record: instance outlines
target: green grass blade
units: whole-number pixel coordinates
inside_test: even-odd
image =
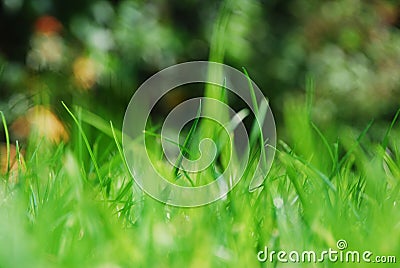
[[[374,121],[372,119],[367,126],[358,137],[357,136],[356,142],[350,149],[350,150],[346,152],[346,153],[339,162],[337,168],[339,168],[340,169],[345,162],[349,158],[352,153],[359,145],[361,141],[365,136],[373,124]]]
[[[322,141],[327,150],[333,164],[335,163],[335,157],[331,147],[330,146],[327,140],[323,134],[317,126],[312,122],[311,121],[311,125],[317,133],[320,138]]]
[[[314,80],[312,76],[307,76],[306,79],[306,103],[307,111],[309,119],[311,119],[312,110],[314,97],[315,93],[315,84]]]
[[[184,170],[182,170],[185,177],[189,182],[192,187],[196,186],[195,185],[194,181],[192,179],[186,171],[187,170],[182,169]]]
[[[246,69],[246,68],[243,67],[244,72],[247,79],[254,109],[255,115],[257,120],[254,121],[251,132],[250,143],[252,147],[255,143],[257,138],[262,148],[265,145],[262,130],[261,131],[262,126],[257,123],[257,121],[261,124],[263,123],[267,112],[268,107],[268,103],[264,102],[260,103],[260,108],[257,102],[257,101],[254,89],[252,83],[252,81]],[[265,150],[261,150],[262,163],[265,164],[267,163],[265,152]]]
[[[390,133],[396,122],[400,114],[400,109],[398,109],[390,125],[386,131],[382,144],[382,147],[385,148],[388,146],[389,141],[389,137]]]
[[[104,194],[104,190],[103,179],[100,173],[98,164],[92,149],[90,145],[87,137],[81,125],[78,120],[75,116],[63,101],[61,103],[72,118],[78,128],[80,134],[84,141],[86,147],[89,153],[91,159],[95,168],[96,173],[100,182],[103,194]]]
[[[257,100],[255,94],[254,87],[253,89],[252,81],[250,77],[246,68],[244,67],[242,67],[244,73],[247,79],[250,91],[252,101],[256,115],[258,112],[258,105]]]
[[[262,102],[258,105],[257,101],[253,85],[252,86],[252,81],[245,67],[242,68],[247,79],[251,97],[256,119],[253,124],[251,131],[249,145],[252,148],[254,148],[258,142],[261,149],[260,151],[261,157],[260,163],[261,167],[267,166],[267,160],[266,153],[264,149],[267,141],[264,140],[262,129],[263,125],[268,109],[269,105],[267,101],[262,100]],[[249,188],[250,191],[254,191],[255,189],[259,188],[265,178],[265,174],[263,172],[263,167],[262,169],[257,170],[255,175],[256,175],[250,183]]]
[[[84,109],[81,109],[81,117],[82,121],[92,126],[101,131],[101,132],[114,139],[117,138],[118,142],[122,142],[122,132],[119,130],[114,128],[114,133],[110,128],[110,126],[107,121],[102,118],[99,116]]]
[[[161,136],[163,135],[150,131],[146,130],[143,132],[147,135],[155,137],[161,139],[159,140],[164,140],[179,147],[184,153],[189,155],[190,158],[192,156],[190,152],[189,148],[187,148],[171,139],[167,137]]]
[[[6,146],[7,168],[7,174],[9,173],[10,169],[10,140],[9,133],[6,120],[3,112],[1,110],[0,113],[4,129],[5,133],[6,142]]]
[[[110,121],[110,127],[114,141],[116,145],[118,151],[122,161],[123,161],[125,167],[129,174],[130,174],[129,168],[125,158],[124,155],[124,154],[117,136],[116,131],[114,128],[112,121]]]
[[[200,101],[199,106],[196,117],[190,129],[188,134],[185,139],[184,143],[182,147],[185,148],[189,148],[191,144],[194,134],[197,128],[199,122],[202,109],[202,104],[200,99]],[[183,153],[180,152],[180,153],[174,167],[174,171],[173,171],[176,177],[178,174],[178,172],[183,160],[183,157],[187,157],[187,154]]]

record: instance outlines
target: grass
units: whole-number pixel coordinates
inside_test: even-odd
[[[267,246],[272,249],[301,250],[322,250],[330,247],[335,249],[337,240],[346,239],[351,250],[370,250],[376,255],[400,255],[400,211],[398,207],[400,184],[399,140],[395,138],[399,133],[395,120],[390,124],[380,142],[370,140],[367,129],[375,127],[370,125],[361,134],[346,126],[338,126],[339,139],[332,142],[311,122],[306,104],[288,102],[285,126],[288,134],[288,141],[280,140],[272,170],[263,185],[254,192],[248,192],[249,179],[244,178],[225,199],[206,206],[190,209],[171,207],[154,200],[141,192],[134,183],[123,160],[118,133],[113,126],[99,118],[91,123],[102,127],[89,129],[98,137],[93,143],[89,143],[80,121],[68,107],[74,123],[70,128],[78,133],[68,144],[54,145],[42,139],[33,139],[26,145],[25,166],[15,173],[9,172],[2,175],[0,193],[0,267],[233,267],[256,267],[269,264],[260,264],[257,259],[257,252]],[[304,265],[304,267],[335,267],[330,263]],[[338,263],[339,267],[354,267],[354,264]],[[9,180],[9,176],[18,176],[18,182]],[[109,126],[107,131],[100,131],[105,125]],[[84,146],[80,145],[79,139],[84,140]]]
[[[7,168],[0,176],[0,267],[237,267],[366,267],[366,264],[328,263],[294,264],[260,263],[256,254],[266,246],[271,250],[316,250],[337,249],[336,242],[341,239],[347,240],[349,250],[372,251],[374,255],[393,255],[400,259],[400,149],[398,112],[379,138],[369,132],[380,127],[371,123],[362,132],[341,123],[322,130],[311,118],[314,86],[311,77],[307,82],[307,100],[289,99],[285,105],[281,133],[272,169],[260,187],[248,191],[253,170],[249,169],[243,179],[225,198],[209,205],[196,208],[179,208],[166,205],[152,199],[138,188],[129,172],[122,153],[121,142],[122,133],[113,124],[90,112],[78,107],[64,106],[70,117],[71,140],[66,144],[55,144],[35,136],[23,145],[25,161],[17,161],[18,169],[10,169],[10,142],[5,117],[1,115],[6,136]],[[215,27],[210,59],[222,62],[224,53],[223,36],[229,17],[235,15],[228,4],[223,7]],[[200,137],[219,137],[218,128],[197,126],[197,119],[181,151],[190,154],[190,143]],[[150,149],[158,166],[163,172],[177,175],[177,170],[168,169],[160,156],[160,135],[150,129],[147,133],[152,139]],[[257,149],[264,139],[256,134],[252,136],[252,159],[260,153]],[[213,86],[207,86],[206,95],[226,102],[226,94],[217,94]],[[214,180],[213,173],[209,171],[207,181]],[[192,180],[186,173],[185,178]]]

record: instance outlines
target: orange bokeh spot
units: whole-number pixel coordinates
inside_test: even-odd
[[[95,83],[97,79],[97,71],[96,64],[92,59],[85,57],[79,57],[74,61],[73,66],[73,72],[75,79],[76,83],[82,88],[84,89],[88,89],[92,87]]]
[[[35,23],[35,31],[44,34],[52,34],[59,33],[62,29],[62,25],[55,17],[46,15],[45,16],[41,16]]]
[[[66,142],[70,139],[67,131],[64,125],[58,117],[49,109],[43,106],[38,105],[31,108],[23,115],[16,119],[11,126],[12,132],[16,138],[21,139],[27,139],[31,134],[35,134],[42,138],[44,138],[55,143]]]

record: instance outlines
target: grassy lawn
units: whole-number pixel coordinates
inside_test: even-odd
[[[72,102],[63,104],[68,118],[64,121],[70,134],[68,139],[49,139],[33,131],[27,140],[20,143],[10,141],[7,118],[1,113],[1,124],[6,141],[0,152],[0,267],[91,267],[106,268],[129,267],[378,267],[399,267],[400,257],[400,128],[397,114],[392,115],[392,122],[372,121],[361,129],[339,121],[326,125],[314,122],[313,82],[309,78],[304,99],[292,97],[285,100],[282,119],[278,124],[277,139],[274,162],[262,185],[253,191],[248,189],[256,166],[251,163],[238,185],[223,198],[210,204],[192,208],[184,208],[167,205],[154,199],[142,191],[129,171],[123,152],[122,130],[92,111],[88,111]],[[149,125],[147,151],[160,172],[182,178],[176,183],[188,186],[197,182],[178,170],[166,168],[166,159],[161,157],[159,125]],[[210,61],[224,62],[226,28],[231,15],[223,6],[213,30],[210,47]],[[202,138],[219,136],[218,128],[203,125],[194,120],[184,142],[188,154],[199,154],[190,144]],[[346,252],[360,252],[360,264],[342,259]],[[216,94],[212,87],[206,87],[205,96],[227,102],[226,96]],[[251,155],[260,156],[260,138],[251,142]],[[213,170],[206,170],[199,180],[204,183],[215,180]],[[316,260],[301,261],[304,252],[316,251]],[[325,252],[337,251],[338,259],[329,259]],[[298,252],[300,256],[296,264],[294,252]],[[286,264],[277,258],[289,260]],[[362,257],[369,259],[372,263],[367,263]],[[288,253],[284,257],[279,251]],[[140,147],[134,154],[144,149]]]
[[[336,133],[325,133],[311,122],[307,104],[287,102],[284,127],[289,135],[278,143],[275,162],[262,187],[254,192],[248,192],[249,179],[245,177],[223,200],[196,208],[181,208],[165,205],[142,193],[135,184],[124,163],[118,131],[108,123],[98,118],[90,123],[98,128],[88,128],[84,120],[89,115],[78,108],[72,111],[77,123],[71,126],[73,136],[68,144],[55,144],[39,138],[31,138],[26,146],[24,160],[17,150],[14,168],[1,175],[0,202],[0,267],[259,267],[282,267],[276,261],[272,264],[268,261],[261,265],[256,254],[267,246],[270,250],[313,250],[320,252],[328,248],[337,249],[337,240],[345,239],[349,250],[370,251],[375,255],[400,256],[400,212],[398,208],[400,184],[399,130],[395,121],[387,126],[380,140],[371,140],[370,131],[381,126],[370,124],[362,133],[347,126],[334,126]],[[353,263],[329,263],[326,259],[323,263],[299,264],[305,267],[356,267]],[[90,133],[98,138],[90,144],[86,136]],[[332,140],[328,136],[339,137]]]

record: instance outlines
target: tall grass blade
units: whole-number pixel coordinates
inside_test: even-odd
[[[86,147],[89,153],[91,159],[95,168],[96,173],[100,183],[100,186],[102,190],[104,197],[106,196],[104,192],[104,182],[102,177],[100,173],[98,164],[92,149],[90,145],[87,137],[81,125],[78,120],[75,116],[63,101],[61,103],[72,118],[78,128],[80,134],[84,141]]]
[[[6,166],[7,174],[8,174],[10,170],[10,140],[9,133],[6,120],[3,112],[1,111],[0,110],[1,120],[2,118],[3,127],[5,132],[6,144],[6,157],[7,168]]]
[[[199,106],[196,117],[190,129],[188,134],[185,139],[184,143],[182,147],[185,148],[190,148],[193,138],[199,122],[202,110],[202,104],[200,99]],[[173,173],[177,176],[182,163],[184,157],[188,157],[188,155],[184,152],[180,152],[180,153],[175,163]]]
[[[390,133],[396,122],[400,114],[400,109],[398,109],[390,125],[386,131],[382,144],[382,147],[385,148],[388,146]]]

